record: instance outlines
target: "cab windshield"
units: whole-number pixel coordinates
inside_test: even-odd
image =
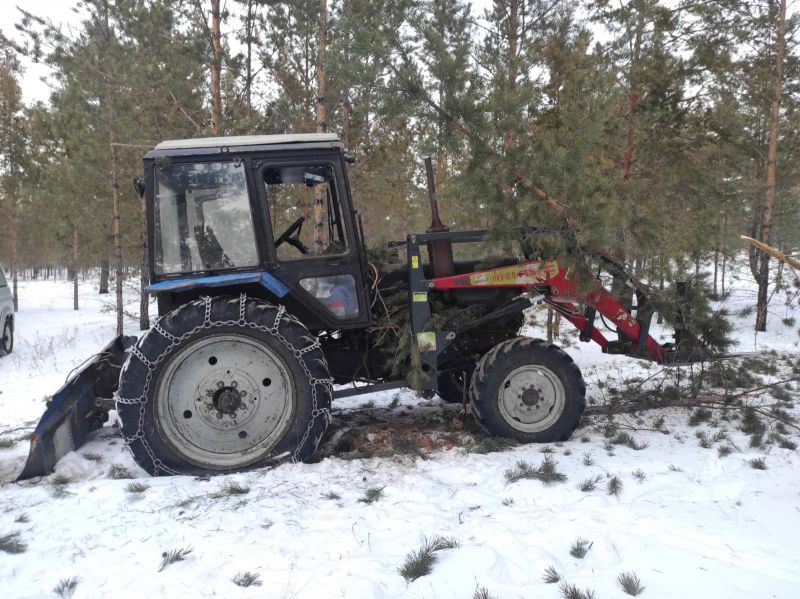
[[[239,161],[164,165],[155,167],[155,273],[168,274],[224,270],[257,266],[259,262],[244,165]]]

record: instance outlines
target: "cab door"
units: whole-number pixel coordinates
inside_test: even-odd
[[[353,216],[345,197],[348,189],[341,158],[337,153],[324,156],[261,160],[253,170],[265,212],[268,252],[277,277],[291,289],[292,310],[303,317],[304,323],[311,328],[354,328],[369,325],[371,319],[359,244]]]

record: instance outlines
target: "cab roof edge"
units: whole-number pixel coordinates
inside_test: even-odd
[[[223,147],[237,147],[301,143],[340,142],[339,136],[334,133],[308,133],[302,134],[253,135],[243,136],[212,137],[170,140],[163,141],[155,147],[155,151]]]

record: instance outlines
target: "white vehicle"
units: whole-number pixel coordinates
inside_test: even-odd
[[[0,357],[11,353],[13,349],[14,321],[14,309],[13,296],[11,290],[6,281],[2,268],[0,268]]]

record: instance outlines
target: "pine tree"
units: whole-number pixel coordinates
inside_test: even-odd
[[[199,30],[187,28],[180,14],[164,2],[143,3],[125,0],[111,4],[102,0],[92,0],[83,6],[87,17],[76,35],[69,37],[45,19],[26,12],[21,26],[28,32],[27,51],[36,59],[44,60],[54,69],[56,82],[49,111],[39,111],[40,120],[53,138],[53,143],[41,147],[38,161],[43,167],[37,185],[48,192],[31,197],[34,203],[48,203],[40,214],[50,215],[50,221],[38,225],[53,230],[52,239],[59,243],[54,258],[60,264],[70,264],[75,227],[81,240],[80,267],[95,266],[108,258],[117,211],[119,216],[115,268],[118,307],[121,307],[122,276],[129,265],[138,265],[145,274],[141,233],[144,223],[140,200],[129,186],[119,184],[141,171],[141,154],[162,138],[195,136],[204,130],[207,121],[204,55],[196,51],[206,42]],[[146,302],[141,303],[142,324],[146,324]]]
[[[426,222],[423,189],[418,186],[420,170],[420,152],[418,148],[418,124],[411,121],[412,112],[399,91],[393,68],[397,60],[395,38],[406,26],[411,3],[382,0],[346,0],[333,9],[331,20],[327,90],[329,123],[338,130],[356,160],[349,170],[350,183],[371,246],[378,247],[386,240],[402,238],[408,231],[424,229]]]
[[[702,6],[687,1],[687,10],[709,25],[689,35],[688,45],[692,50],[704,85],[712,91],[715,100],[709,121],[730,169],[729,181],[735,181],[730,212],[734,233],[743,230],[755,238],[769,237],[772,245],[798,243],[797,228],[798,205],[789,190],[797,184],[798,126],[792,116],[800,107],[796,82],[800,73],[796,35],[798,15],[786,16],[782,1],[755,0],[743,3],[712,2]],[[766,330],[770,277],[768,256],[751,247],[750,252],[750,269],[758,286],[756,330]]]
[[[19,75],[19,66],[11,48],[3,45],[0,50],[0,198],[2,202],[0,208],[5,214],[9,246],[14,312],[19,308],[18,293],[19,222],[21,197],[20,188],[23,175],[26,130],[22,113],[22,95],[18,79]]]
[[[461,0],[431,0],[419,5],[410,15],[411,24],[414,28],[415,36],[414,42],[418,47],[423,71],[422,80],[428,89],[428,93],[445,111],[458,114],[464,107],[474,103],[480,84],[471,65],[470,54],[473,48],[472,41],[477,35],[469,5]],[[420,147],[422,153],[436,156],[436,182],[442,217],[448,224],[457,228],[470,228],[481,224],[470,219],[471,211],[461,202],[456,188],[448,184],[450,173],[460,171],[465,141],[448,124],[442,114],[428,108],[427,123],[422,132]]]

